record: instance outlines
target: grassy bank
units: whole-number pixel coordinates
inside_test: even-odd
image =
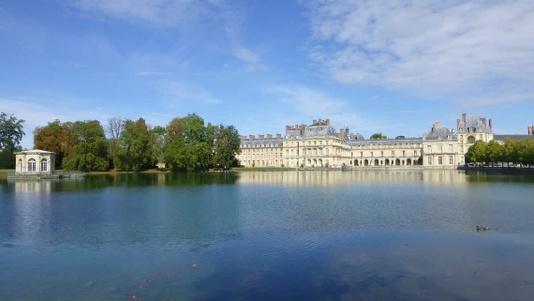
[[[154,174],[163,173],[167,173],[170,171],[168,170],[148,169],[150,170],[134,171],[122,171],[118,170],[100,171],[95,171],[85,173],[88,175],[106,175],[125,174],[141,173]]]
[[[6,179],[8,174],[9,173],[14,171],[15,170],[7,169],[0,169],[0,179]]]

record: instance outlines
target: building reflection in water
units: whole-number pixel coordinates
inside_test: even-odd
[[[336,186],[366,184],[395,183],[408,183],[421,182],[432,185],[443,185],[464,186],[468,183],[464,172],[453,170],[394,170],[390,171],[378,170],[367,170],[363,171],[292,171],[280,172],[250,171],[239,172],[238,184],[265,184],[295,186]]]
[[[19,239],[23,240],[32,241],[40,238],[42,231],[42,227],[47,227],[47,223],[42,224],[43,217],[47,216],[50,208],[51,193],[53,184],[51,180],[41,180],[39,181],[15,181],[13,185],[14,191],[14,200],[12,209],[14,214],[5,217],[10,221],[11,234]]]
[[[50,195],[52,188],[52,180],[39,180],[35,181],[14,181],[14,189],[16,194],[22,197],[26,194],[27,195]]]

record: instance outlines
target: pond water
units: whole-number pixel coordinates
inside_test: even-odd
[[[534,293],[534,177],[525,175],[469,174],[458,171],[374,171],[244,172],[235,173],[145,174],[97,175],[74,181],[0,181],[0,300],[356,300],[532,300]],[[489,231],[476,232],[475,225],[488,225]]]

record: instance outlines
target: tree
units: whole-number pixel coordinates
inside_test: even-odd
[[[25,134],[23,130],[23,124],[25,121],[21,119],[17,119],[14,115],[9,115],[1,111],[0,116],[0,167],[7,168],[14,168],[15,157],[14,152],[21,149],[20,144],[22,139]]]
[[[474,143],[468,150],[465,156],[465,159],[467,163],[481,163],[486,161],[486,145],[488,145],[484,142],[479,140]]]
[[[236,161],[236,156],[240,151],[240,138],[237,130],[232,126],[226,126],[221,125],[215,128],[215,135],[213,153],[213,157],[212,161],[214,166],[220,168],[225,169],[229,169]]]
[[[207,134],[207,130],[204,124],[204,120],[199,116],[195,114],[188,114],[187,116],[181,119],[182,127],[182,134],[183,138],[186,143],[199,142],[207,142],[208,135]]]
[[[72,129],[72,134],[74,142],[74,145],[71,152],[67,154],[64,160],[63,165],[64,168],[69,170],[90,171],[104,171],[108,169],[109,164],[107,160],[107,143],[103,128],[99,122],[99,121],[94,120],[92,121],[78,121],[73,124]]]
[[[502,145],[497,142],[493,140],[486,144],[485,157],[487,162],[491,163],[492,167],[495,163],[499,162],[502,162],[503,160],[504,149]]]
[[[61,123],[59,119],[49,123],[46,126],[38,127],[34,130],[34,148],[40,149],[56,153],[56,168],[61,167],[64,158],[66,154],[71,152],[74,145],[74,141],[71,133],[73,124],[69,122],[65,123]]]
[[[136,121],[128,120],[124,121],[124,129],[118,141],[116,153],[114,160],[115,167],[124,170],[141,170],[154,166],[153,149],[154,140],[144,119],[141,118]]]
[[[119,118],[111,118],[107,120],[107,125],[106,130],[109,136],[108,150],[109,158],[109,162],[114,165],[114,160],[116,156],[117,148],[117,144],[120,137],[121,137],[124,126],[125,121]]]
[[[176,118],[172,119],[166,127],[166,132],[165,136],[166,138],[166,142],[169,144],[173,142],[176,138],[178,138],[182,137],[183,133],[182,122],[181,118]]]
[[[0,114],[0,150],[14,151],[20,148],[20,143],[22,139],[25,134],[23,130],[23,124],[25,121],[21,119],[17,119],[14,115],[8,115],[2,111]]]
[[[503,149],[503,161],[507,162],[507,166],[510,167],[509,163],[511,162],[515,164],[518,162],[518,157],[516,143],[510,140],[505,142]]]
[[[153,143],[152,144],[152,156],[154,159],[155,163],[161,163],[165,162],[165,152],[166,134],[166,129],[160,126],[157,126],[150,130],[150,135],[151,133]]]
[[[383,140],[388,138],[381,133],[375,133],[370,136],[370,140]]]
[[[167,125],[166,130],[167,144],[165,148],[165,159],[171,168],[179,170],[201,170],[209,168],[211,160],[213,141],[213,128],[211,125],[205,126],[202,118],[195,114],[190,114],[181,119],[175,118]]]

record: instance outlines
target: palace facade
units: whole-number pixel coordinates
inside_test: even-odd
[[[241,152],[237,157],[240,164],[245,167],[277,167],[300,168],[328,168],[405,167],[444,168],[456,168],[465,164],[464,156],[470,146],[479,140],[487,142],[493,140],[492,120],[477,116],[468,116],[465,112],[457,122],[455,131],[442,126],[437,122],[432,126],[431,130],[420,137],[410,138],[399,136],[394,139],[374,140],[368,140],[358,133],[350,133],[348,127],[338,131],[332,127],[329,119],[324,120],[320,119],[314,121],[309,125],[299,124],[286,126],[285,136],[278,134],[274,136],[270,134],[255,136],[241,136]]]

